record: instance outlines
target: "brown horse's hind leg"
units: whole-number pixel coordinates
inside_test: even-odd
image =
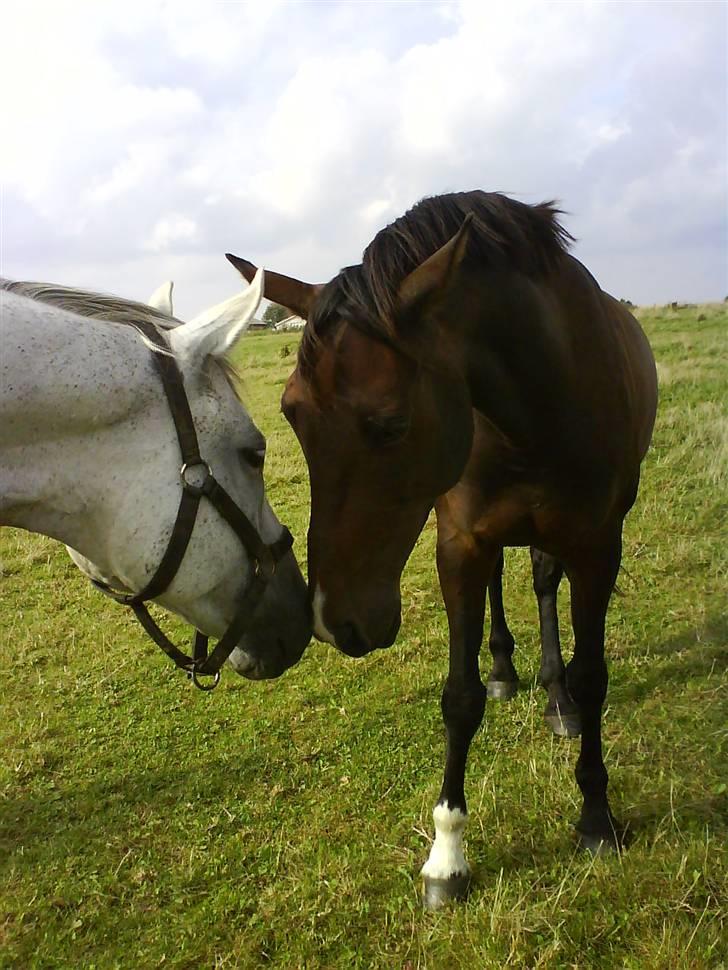
[[[540,685],[547,691],[548,700],[544,715],[545,722],[555,735],[574,738],[580,734],[581,724],[578,709],[568,692],[566,684],[566,669],[562,659],[558,627],[557,604],[557,592],[564,571],[560,562],[550,555],[531,547],[531,555],[534,590],[538,601],[541,643],[541,665],[538,678]]]
[[[490,606],[490,624],[489,649],[493,658],[493,665],[487,681],[488,697],[497,700],[510,700],[517,694],[519,679],[512,661],[514,649],[514,639],[507,624],[504,611],[502,591],[502,580],[504,565],[503,551],[501,551],[488,586],[488,595]]]
[[[450,632],[449,672],[442,696],[442,713],[447,735],[446,758],[442,789],[433,813],[436,835],[428,859],[423,868],[425,908],[438,909],[451,900],[466,895],[471,872],[463,854],[462,838],[467,819],[467,809],[464,791],[465,768],[470,743],[482,720],[486,702],[486,690],[480,678],[479,655],[483,633],[486,588],[499,552],[497,547],[481,547],[473,537],[451,529],[446,512],[438,507],[438,541],[437,558],[439,577],[447,612]]]
[[[567,682],[569,691],[579,707],[582,726],[581,749],[575,772],[583,797],[583,807],[577,829],[582,847],[594,853],[620,846],[620,835],[607,798],[608,775],[603,761],[601,739],[601,712],[607,689],[608,675],[604,655],[605,616],[618,571],[621,557],[621,538],[617,537],[612,543],[566,564],[572,590],[572,617],[575,639],[574,655],[567,668]]]

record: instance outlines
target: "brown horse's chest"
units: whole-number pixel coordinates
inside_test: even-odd
[[[484,541],[505,545],[534,545],[545,550],[580,542],[580,537],[600,531],[609,521],[618,503],[620,485],[612,470],[599,468],[587,461],[566,463],[561,460],[556,449],[535,454],[519,449],[503,435],[478,412],[474,412],[475,435],[469,460],[458,484],[448,493],[445,508],[458,529],[478,535]]]
[[[569,545],[579,545],[581,538],[598,532],[609,522],[615,506],[612,487],[596,488],[593,481],[560,478],[553,469],[544,469],[540,476],[537,468],[522,465],[514,452],[507,456],[500,443],[479,435],[477,443],[461,481],[437,503],[438,514],[444,514],[458,531],[476,535],[484,542],[505,546],[532,545],[555,554]]]
[[[532,545],[559,556],[568,547],[581,545],[582,538],[595,535],[609,521],[610,511],[606,506],[577,502],[563,503],[547,489],[532,485],[518,485],[495,494],[485,495],[461,482],[437,503],[438,515],[446,514],[449,522],[460,532],[476,536],[484,543],[503,546],[521,546]]]

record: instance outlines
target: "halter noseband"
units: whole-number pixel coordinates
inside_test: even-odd
[[[276,570],[277,563],[293,545],[293,537],[285,526],[276,542],[266,544],[248,517],[215,478],[207,462],[200,456],[197,435],[179,367],[162,332],[146,321],[135,321],[134,325],[153,346],[152,358],[161,379],[178,438],[182,460],[180,475],[183,490],[176,518],[167,548],[157,569],[143,589],[136,593],[121,593],[102,581],[91,580],[94,586],[120,603],[130,607],[149,636],[178,666],[186,671],[197,687],[203,690],[212,690],[220,680],[220,669],[238,643]],[[227,630],[208,656],[208,637],[197,629],[193,643],[193,656],[188,656],[171,642],[148,612],[145,602],[157,597],[167,589],[180,567],[192,534],[200,502],[204,495],[234,531],[250,557],[253,573],[245,593]],[[204,476],[199,484],[190,480],[192,470],[201,470]],[[202,675],[214,677],[212,684],[204,684],[197,679]]]

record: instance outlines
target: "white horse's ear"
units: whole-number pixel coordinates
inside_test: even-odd
[[[219,357],[224,355],[246,330],[262,298],[264,285],[264,274],[261,268],[256,274],[251,284],[244,292],[205,311],[189,322],[182,324],[167,333],[174,355],[185,361],[202,360],[209,356]]]
[[[173,316],[173,303],[172,294],[174,285],[173,281],[167,281],[156,289],[147,302],[150,307],[157,309],[170,316]]]

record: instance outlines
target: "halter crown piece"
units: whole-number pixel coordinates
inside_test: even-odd
[[[251,521],[214,476],[207,462],[200,456],[197,435],[181,372],[164,335],[151,323],[136,321],[133,325],[146,337],[152,349],[152,357],[163,386],[175,427],[182,459],[180,478],[183,489],[176,518],[167,548],[155,572],[143,589],[136,593],[121,593],[102,581],[90,580],[94,586],[120,603],[130,607],[149,636],[192,680],[200,690],[212,690],[219,683],[220,669],[238,643],[275,572],[277,564],[293,545],[293,537],[285,526],[276,542],[266,544]],[[206,497],[236,534],[249,556],[252,564],[252,576],[234,616],[222,638],[208,656],[208,636],[195,630],[192,656],[187,655],[170,641],[151,616],[145,604],[163,593],[174,579],[183,559],[192,534],[202,496]],[[199,680],[200,676],[213,676],[211,684]]]

